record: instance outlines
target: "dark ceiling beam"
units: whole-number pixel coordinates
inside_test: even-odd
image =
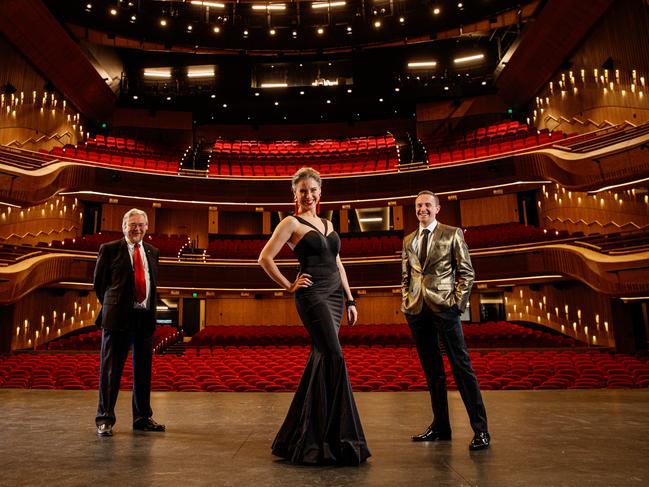
[[[0,34],[16,47],[31,63],[59,92],[64,93],[68,101],[86,117],[97,120],[108,119],[114,108],[116,97],[88,60],[82,51],[45,6],[41,0],[3,0],[0,18]]]
[[[502,71],[496,82],[499,94],[509,105],[519,107],[531,100],[560,68],[563,63],[576,49],[590,30],[612,4],[614,0],[549,0],[533,23],[529,24],[520,43]]]

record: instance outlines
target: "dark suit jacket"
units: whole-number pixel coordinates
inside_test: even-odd
[[[104,328],[114,330],[126,330],[131,326],[132,320],[135,289],[133,268],[129,254],[126,239],[122,239],[104,244],[100,247],[94,274],[94,289],[102,307],[95,323]],[[157,270],[159,258],[159,250],[148,243],[143,242],[143,247],[147,259],[150,278],[149,308],[147,312],[146,326],[152,333],[155,328]]]
[[[444,311],[456,305],[461,312],[466,308],[474,278],[474,273],[467,246],[464,239],[462,229],[438,223],[434,232],[428,237],[432,239],[427,257],[424,263],[420,263],[417,253],[412,250],[412,243],[419,230],[415,231],[404,238],[402,256],[402,302],[401,311],[406,314],[420,314],[424,303],[433,311]]]

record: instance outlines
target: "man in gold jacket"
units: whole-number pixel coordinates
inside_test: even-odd
[[[421,191],[415,201],[416,214],[419,222],[419,229],[404,238],[402,256],[402,303],[401,310],[405,315],[413,336],[430,391],[433,413],[433,422],[424,433],[412,437],[413,441],[451,440],[446,381],[443,359],[439,344],[441,337],[459,391],[467,411],[474,434],[469,446],[470,450],[488,449],[490,442],[486,413],[478,382],[471,364],[462,330],[460,315],[466,308],[474,279],[474,272],[467,247],[461,229],[445,225],[435,220],[440,208],[438,196],[429,191]]]

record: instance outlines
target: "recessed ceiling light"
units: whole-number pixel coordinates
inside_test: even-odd
[[[248,30],[244,30],[243,33],[244,36],[248,36],[249,32]]]
[[[448,86],[444,86],[444,90],[447,91],[449,90],[449,87]]]
[[[380,28],[382,24],[381,25],[381,21],[377,20],[374,23],[374,27],[376,28]]]
[[[111,9],[110,10],[110,14],[114,16],[118,15],[117,14],[117,10],[113,8]]]
[[[138,96],[137,95],[133,95],[133,100],[137,100],[138,98]]]
[[[324,29],[321,27],[320,26],[317,30],[317,32],[320,36],[321,35],[324,33]]]
[[[163,27],[167,26],[167,21],[165,19],[161,19],[160,21],[160,25]]]
[[[167,101],[170,101],[171,99],[170,95],[169,97],[168,95],[166,98]]]
[[[216,98],[216,96],[217,95],[213,94],[211,96],[212,99]]]
[[[300,95],[304,95],[305,92],[304,91],[300,91],[299,93]]]
[[[352,32],[352,27],[350,26],[347,27],[347,32],[351,32],[350,33]]]
[[[440,13],[440,8],[437,7],[433,9],[433,14],[435,15],[439,15]]]
[[[192,31],[193,30],[193,26],[192,25],[188,25],[187,28],[188,31]]]
[[[279,104],[278,100],[277,102],[276,100],[274,103],[275,106],[278,106]]]
[[[219,33],[221,29],[219,28],[221,27],[216,26],[213,28],[213,32],[215,33]]]
[[[462,8],[463,7],[463,3],[459,2],[457,5],[458,8]]]
[[[394,90],[395,92],[399,92],[400,90],[399,86],[398,88],[397,86]]]
[[[228,105],[225,103],[221,106],[223,106],[223,108],[227,108]]]
[[[132,22],[136,21],[136,17],[137,19],[136,15],[132,15],[131,17],[131,21],[134,21]]]
[[[269,32],[270,35],[273,36],[276,34],[276,30],[274,29],[270,29]]]
[[[331,104],[331,100],[327,99],[329,100],[326,100],[326,102],[327,104]]]
[[[379,98],[379,102],[383,102],[384,101],[383,98]]]
[[[405,23],[405,16],[404,18],[403,16],[399,18],[399,22],[402,24]]]
[[[298,31],[293,31],[292,33],[293,37],[296,37],[298,33],[296,32]]]
[[[481,83],[483,86],[487,84],[487,82],[486,81],[482,81],[482,83]]]
[[[92,5],[93,4],[90,3],[86,4],[86,8],[87,10],[91,10],[92,9]]]
[[[260,93],[259,92],[255,92],[254,95],[258,97],[259,95],[260,97]]]
[[[352,93],[352,89],[348,89],[347,92],[348,93]]]

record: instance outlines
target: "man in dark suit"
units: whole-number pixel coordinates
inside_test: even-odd
[[[402,257],[402,311],[405,315],[413,336],[430,391],[433,413],[433,422],[424,433],[412,437],[413,441],[451,440],[446,381],[443,359],[439,344],[439,337],[441,336],[457,386],[467,411],[474,434],[469,450],[487,449],[490,443],[486,413],[476,376],[472,368],[462,330],[460,316],[467,306],[475,274],[461,229],[445,225],[435,220],[440,208],[438,196],[429,191],[421,191],[415,201],[416,214],[419,221],[419,229],[404,238]]]
[[[152,340],[155,327],[157,269],[159,258],[158,249],[143,241],[148,227],[147,213],[137,209],[131,209],[123,217],[122,227],[125,238],[104,244],[100,248],[94,274],[94,289],[102,307],[96,321],[102,328],[102,338],[100,364],[99,401],[96,420],[98,436],[112,436],[112,429],[116,419],[114,410],[119,391],[121,377],[128,354],[132,349],[133,367],[133,429],[144,431],[164,431],[166,427],[153,421],[150,399],[152,360]]]

